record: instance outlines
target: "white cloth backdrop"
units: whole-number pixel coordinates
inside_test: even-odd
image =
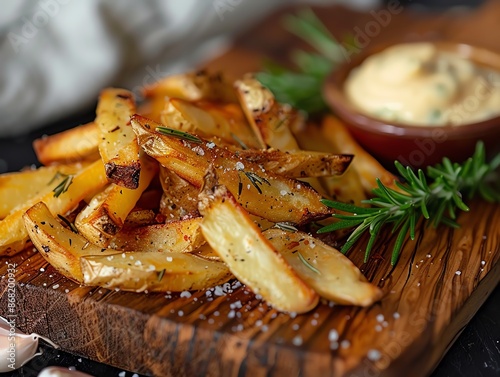
[[[250,25],[277,7],[294,2],[309,3],[327,3],[340,2],[359,7],[374,7],[376,0],[140,0],[2,0],[0,15],[0,137],[18,135],[85,108],[95,101],[100,90],[105,86],[116,85],[134,89],[145,83],[150,83],[165,75],[188,69],[204,59],[221,52],[235,33]]]

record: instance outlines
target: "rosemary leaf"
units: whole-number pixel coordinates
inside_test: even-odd
[[[318,274],[319,275],[321,275],[321,273],[318,269],[311,265],[301,253],[297,251],[298,256],[302,263],[312,271]]]
[[[202,140],[197,137],[196,136],[189,133],[166,127],[160,126],[162,127],[156,127],[156,131],[160,133],[165,135],[175,137],[184,140],[196,143],[202,143]]]

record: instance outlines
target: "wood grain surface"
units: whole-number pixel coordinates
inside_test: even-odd
[[[390,267],[390,253],[395,237],[387,233],[376,243],[374,255],[366,265],[362,263],[365,238],[348,254],[369,279],[382,288],[385,297],[370,308],[342,307],[324,303],[308,314],[296,316],[277,312],[238,284],[204,292],[195,292],[188,298],[177,294],[137,294],[80,286],[57,274],[38,253],[30,249],[8,259],[2,259],[0,270],[0,313],[7,314],[6,288],[8,263],[16,264],[15,284],[16,300],[15,316],[19,329],[28,332],[37,332],[50,338],[64,349],[102,362],[140,373],[157,376],[287,376],[424,376],[430,373],[453,341],[497,284],[500,276],[500,206],[478,201],[472,203],[470,212],[459,216],[460,229],[428,228],[421,224],[415,241],[406,241],[397,267]],[[431,17],[402,13],[394,16],[388,26],[382,28],[378,38],[410,38],[417,33],[435,33],[500,49],[500,40],[480,33],[497,28],[500,11],[500,2],[490,2],[474,14],[444,14]],[[257,68],[263,53],[281,60],[298,41],[282,30],[275,15],[258,27],[241,36],[233,49],[209,64],[210,68],[219,68],[236,75]],[[320,9],[318,13],[338,36],[364,25],[374,16],[336,7]]]

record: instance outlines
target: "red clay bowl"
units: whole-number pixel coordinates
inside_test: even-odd
[[[344,82],[352,69],[360,64],[371,54],[379,52],[387,46],[382,46],[360,54],[334,71],[327,79],[324,86],[324,96],[326,101],[332,109],[346,124],[350,132],[361,145],[384,164],[391,166],[396,159],[405,165],[410,165],[417,169],[440,162],[444,156],[456,162],[461,162],[472,155],[477,141],[482,140],[485,144],[488,155],[500,151],[500,116],[480,122],[457,126],[412,126],[394,123],[374,118],[360,113],[350,102],[344,94]],[[489,50],[464,44],[448,42],[433,42],[441,50],[453,53],[466,58],[481,66],[500,71],[500,54]]]

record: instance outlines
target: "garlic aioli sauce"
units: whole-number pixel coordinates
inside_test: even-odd
[[[479,67],[472,62],[457,55],[440,51],[431,43],[410,43],[397,45],[369,57],[357,68],[351,72],[345,83],[344,89],[348,98],[362,113],[380,119],[409,125],[430,126],[458,125],[471,123],[492,118],[500,114],[500,73]]]

